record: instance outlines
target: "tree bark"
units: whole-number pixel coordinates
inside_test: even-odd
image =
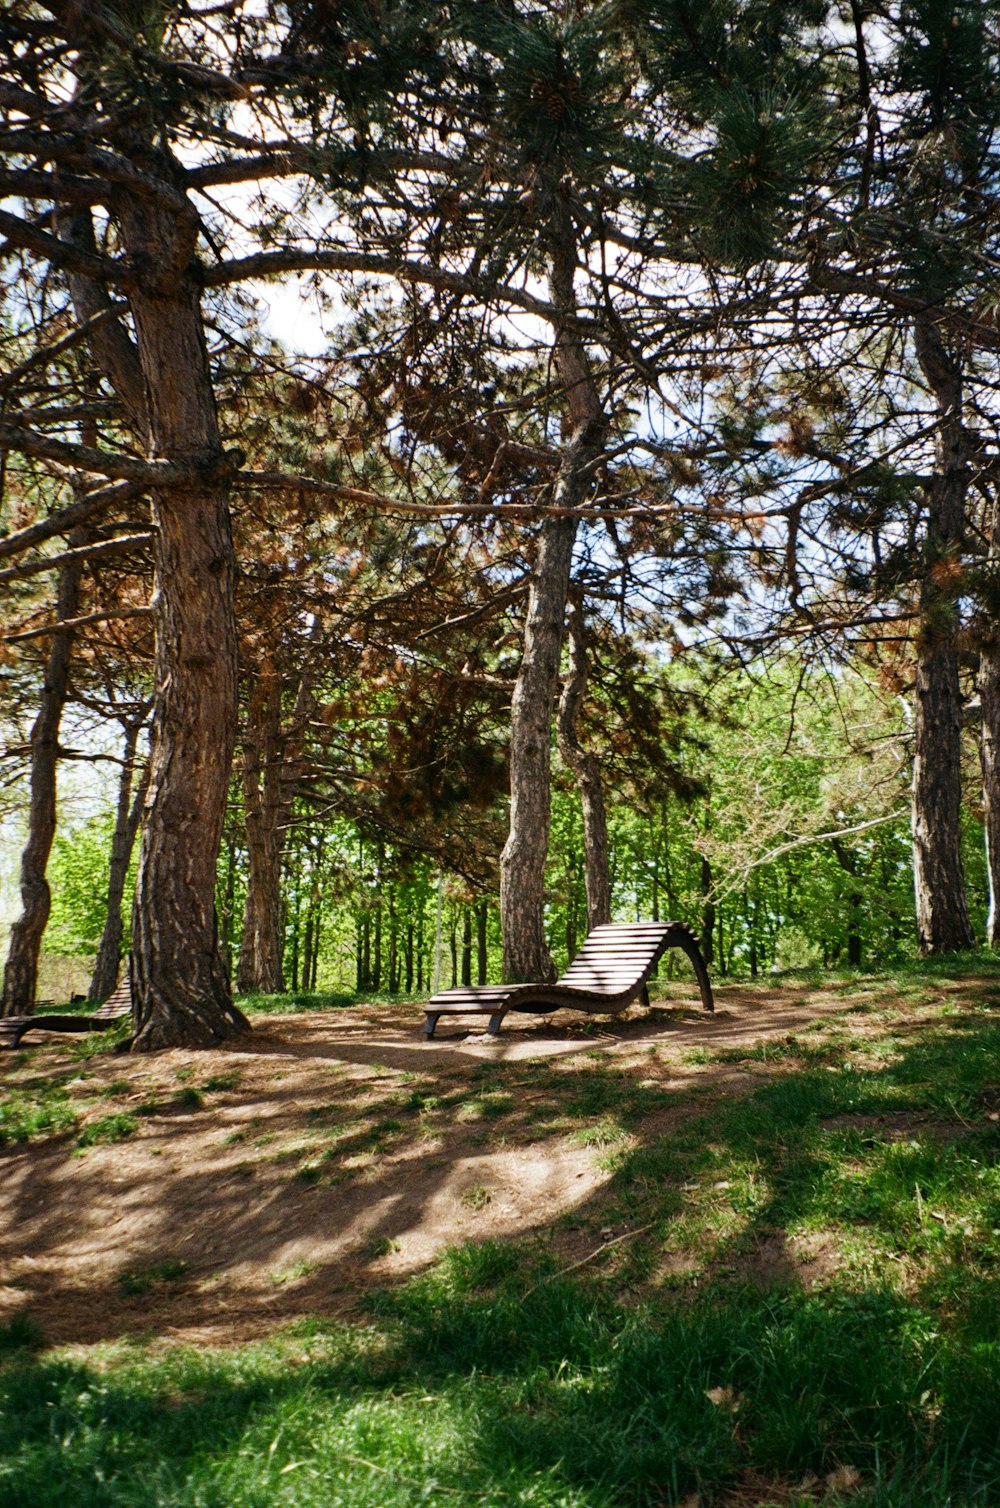
[[[193,263],[198,223],[196,213],[180,216],[157,201],[128,200],[117,215],[128,254],[147,269],[141,288],[129,295],[146,392],[153,455],[190,464],[201,483],[153,493],[153,520],[156,527],[154,614],[156,653],[149,786],[133,919],[132,980],[135,1050],[213,1045],[250,1028],[235,1006],[218,936],[214,897],[228,780],[236,734],[236,640],[234,602],[235,565],[228,506],[230,469],[221,444]]]
[[[989,889],[989,908],[987,922],[987,943],[992,948],[1000,947],[1000,590],[1000,532],[998,528],[1000,504],[995,496],[991,501],[986,525],[989,553],[987,565],[988,579],[980,641],[977,687],[980,700],[980,759],[983,791],[984,833]]]
[[[991,948],[1000,948],[1000,642],[994,629],[990,639],[982,645],[980,652],[978,682],[981,707],[980,756],[983,788],[984,828],[990,901],[987,925],[987,941]]]
[[[714,954],[714,932],[716,921],[716,909],[713,897],[713,878],[710,860],[703,854],[700,858],[700,874],[702,898],[701,945],[706,965],[712,965]]]
[[[921,622],[916,645],[912,822],[916,915],[919,949],[924,954],[958,951],[972,947],[974,941],[967,903],[960,836],[962,703],[957,645],[959,626],[957,603],[968,474],[968,443],[962,420],[962,371],[960,362],[949,355],[936,328],[929,320],[919,320],[915,327],[917,358],[936,402],[939,417],[936,468],[925,491],[926,515],[925,559],[920,591]]]
[[[148,764],[144,766],[133,796],[136,752],[140,733],[145,720],[145,711],[126,724],[122,767],[108,873],[107,913],[89,990],[90,999],[104,1001],[114,990],[117,983],[121,959],[123,926],[122,905],[128,869],[146,795],[149,771]]]
[[[242,777],[247,848],[247,887],[236,985],[240,992],[280,993],[286,989],[283,966],[281,895],[282,821],[285,806],[281,766],[281,684],[272,664],[265,662],[254,684],[247,708],[242,764]]]
[[[195,205],[180,195],[181,168],[138,108],[122,119],[118,148],[144,181],[139,190],[126,180],[116,185],[108,206],[130,274],[127,290],[134,340],[123,324],[103,324],[90,345],[92,356],[116,389],[151,458],[180,464],[191,480],[156,489],[151,498],[156,533],[153,609],[156,642],[149,778],[133,915],[131,973],[135,1050],[178,1046],[210,1046],[250,1027],[235,1007],[218,934],[214,895],[228,780],[236,733],[235,563],[227,504],[233,465],[221,444],[200,303],[200,272],[196,251],[201,222]],[[100,99],[107,75],[102,72],[102,4],[66,12],[67,35],[80,46],[79,100]],[[78,271],[70,279],[71,292],[82,319],[105,306],[92,278]],[[63,238],[79,242],[94,233],[84,216],[72,215]],[[120,75],[128,55],[110,48],[109,74]]]
[[[56,826],[57,794],[56,788],[59,731],[67,690],[74,635],[70,630],[52,635],[38,711],[31,734],[29,831],[20,864],[21,913],[12,925],[0,999],[0,1016],[31,1014],[34,1009],[41,942],[51,909],[51,893],[45,874]],[[60,571],[56,610],[57,621],[77,616],[83,564],[78,558],[66,564]],[[73,546],[84,543],[85,525],[69,537]]]
[[[576,519],[549,516],[541,527],[529,590],[523,637],[523,652],[511,708],[509,834],[501,856],[500,894],[504,981],[549,981],[556,975],[544,928],[544,875],[550,828],[550,743],[576,526]],[[568,208],[556,189],[552,193],[550,291],[558,312],[553,355],[565,402],[564,446],[551,501],[556,508],[577,508],[586,496],[591,467],[604,451],[606,421],[583,341],[578,331],[574,277],[577,261],[575,236]]]
[[[580,796],[583,826],[584,854],[584,877],[587,902],[587,931],[611,921],[611,892],[608,831],[600,759],[580,742],[578,730],[578,715],[585,691],[587,678],[586,634],[581,603],[570,604],[568,618],[569,663],[560,698],[557,721],[558,745],[561,757],[574,776]]]

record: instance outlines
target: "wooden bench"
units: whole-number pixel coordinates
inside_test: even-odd
[[[131,989],[128,974],[94,1014],[47,1013],[6,1017],[0,1017],[0,1043],[10,1049],[16,1049],[27,1032],[35,1030],[57,1032],[81,1033],[105,1030],[131,1015]]]
[[[711,984],[696,934],[683,923],[672,921],[599,926],[593,930],[566,973],[553,984],[522,984],[451,988],[434,995],[425,1008],[425,1038],[432,1038],[441,1015],[488,1015],[488,1031],[495,1035],[509,1010],[545,1014],[562,1008],[600,1014],[622,1012],[639,997],[648,1006],[648,981],[664,952],[671,947],[682,949],[693,965],[705,1010],[715,1010]]]

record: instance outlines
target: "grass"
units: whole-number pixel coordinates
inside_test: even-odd
[[[8,1089],[0,1103],[0,1147],[8,1143],[67,1134],[75,1130],[78,1117],[70,1098],[67,1086],[73,1076],[66,1074],[28,1078]]]
[[[779,1041],[686,1055],[690,1088],[663,1090],[649,1054],[631,1068],[603,1059],[486,1061],[463,1072],[382,1073],[302,1110],[292,1147],[305,1162],[275,1175],[310,1182],[338,1176],[346,1162],[427,1134],[475,1136],[483,1121],[517,1143],[574,1145],[610,1170],[592,1202],[524,1239],[464,1242],[409,1281],[359,1291],[351,1322],[312,1318],[253,1346],[195,1350],[139,1340],[46,1353],[33,1315],[16,1315],[0,1336],[0,1506],[168,1504],[415,1507],[419,1504],[537,1505],[541,1508],[653,1508],[657,1505],[856,1504],[860,1508],[993,1508],[1000,1500],[1000,1013],[995,969],[974,984],[937,962],[872,981],[871,1008],[859,1015],[857,989],[845,990],[843,1013]],[[20,1116],[69,1103],[70,1086],[56,1078],[19,1080]],[[156,1264],[118,1277],[151,1288],[183,1276]],[[270,1272],[276,1290],[314,1275],[309,1261]],[[489,1186],[471,1182],[460,1200],[472,1215],[491,1203]],[[392,1234],[369,1237],[368,1256],[376,1260],[397,1250]],[[284,1149],[261,1151],[260,1176]]]
[[[77,1139],[76,1147],[83,1149],[100,1144],[112,1143],[127,1139],[136,1133],[140,1124],[138,1118],[130,1112],[117,1112],[92,1122],[84,1127]]]

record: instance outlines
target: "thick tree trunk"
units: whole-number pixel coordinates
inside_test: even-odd
[[[217,930],[214,895],[228,781],[236,734],[235,564],[228,510],[229,464],[221,446],[193,264],[197,230],[196,214],[180,215],[159,200],[132,200],[122,206],[118,217],[128,255],[147,269],[140,289],[129,296],[146,391],[153,455],[188,464],[198,481],[153,494],[153,520],[156,527],[154,618],[156,638],[154,707],[151,736],[150,777],[133,920],[132,981],[135,1049],[212,1045],[250,1028],[234,1004]]]
[[[39,709],[31,734],[29,833],[21,858],[20,877],[22,911],[12,925],[0,1004],[1,1016],[29,1014],[34,1010],[41,942],[51,908],[51,893],[46,878],[46,869],[56,826],[56,783],[59,731],[67,689],[73,642],[72,630],[52,635]],[[76,617],[83,565],[76,560],[64,566],[59,577],[56,616],[59,621]],[[82,530],[69,537],[74,547],[84,542]]]
[[[236,986],[240,992],[278,993],[284,991],[281,897],[282,825],[285,807],[281,767],[281,685],[272,665],[265,663],[255,681],[247,709],[242,768],[247,850],[247,888]]]
[[[529,590],[522,659],[512,701],[510,751],[510,831],[501,858],[501,906],[505,982],[546,981],[555,977],[544,930],[544,874],[550,827],[550,743],[553,705],[558,682],[559,662],[576,524],[575,519],[549,518],[542,526]]]
[[[89,993],[91,999],[101,1001],[107,998],[116,988],[121,960],[123,925],[122,906],[129,865],[145,799],[149,774],[148,765],[144,766],[134,796],[132,791],[138,740],[145,718],[145,714],[126,724],[122,768],[109,864],[106,919],[95,962]]]
[[[568,620],[569,664],[560,699],[557,722],[559,751],[564,762],[574,775],[581,801],[584,845],[584,875],[587,904],[587,930],[611,922],[611,892],[608,831],[600,759],[584,747],[579,738],[578,717],[586,686],[587,670],[585,626],[581,604],[570,604]]]
[[[143,175],[143,188],[119,187],[109,207],[131,276],[127,294],[135,340],[120,322],[100,326],[90,350],[117,392],[152,457],[181,464],[189,470],[190,482],[153,493],[152,516],[156,528],[154,614],[156,644],[149,784],[133,916],[131,970],[135,1050],[177,1046],[209,1046],[250,1028],[234,1005],[218,934],[214,902],[216,870],[236,727],[235,563],[229,524],[228,495],[232,466],[221,445],[200,304],[196,250],[200,226],[197,210],[179,193],[180,169],[162,143],[144,135],[141,111],[129,113],[122,127],[123,151]],[[69,286],[83,318],[107,303],[91,281],[74,273]],[[83,213],[67,217],[59,233],[84,244],[94,231]],[[70,19],[80,29],[81,57],[94,58],[92,20],[84,11]],[[81,75],[81,98],[86,98],[94,79]]]
[[[501,859],[501,918],[505,982],[548,981],[556,975],[544,929],[544,874],[550,827],[550,751],[552,716],[558,690],[559,667],[577,519],[550,515],[540,529],[528,597],[521,664],[512,700],[510,750],[510,828]],[[578,332],[574,277],[576,266],[575,236],[568,208],[554,189],[552,195],[550,291],[559,314],[553,355],[566,404],[565,435],[562,458],[551,499],[554,508],[577,509],[587,496],[592,465],[603,452],[607,424],[583,340]]]
[[[962,375],[960,363],[949,356],[934,325],[921,320],[915,328],[917,357],[936,401],[939,415],[936,470],[926,489],[926,547],[920,597],[921,619],[916,649],[912,817],[916,918],[920,951],[925,954],[955,951],[971,947],[974,942],[967,902],[960,841],[962,704],[957,647],[959,624],[957,602],[968,473],[968,443],[962,421]]]

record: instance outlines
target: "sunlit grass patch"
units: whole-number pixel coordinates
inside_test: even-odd
[[[77,1139],[77,1148],[84,1149],[101,1144],[112,1143],[130,1138],[138,1131],[140,1123],[137,1116],[129,1112],[121,1111],[100,1118],[85,1125]]]
[[[67,1086],[71,1075],[59,1075],[51,1077],[30,1080],[9,1087],[0,1099],[0,1146],[8,1143],[68,1134],[75,1130],[78,1123],[78,1114],[71,1101]]]

